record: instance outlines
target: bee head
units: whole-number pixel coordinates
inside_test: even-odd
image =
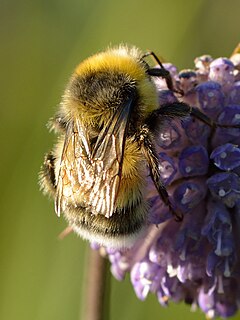
[[[89,124],[98,122],[100,125],[104,124],[104,121],[109,119],[116,110],[120,106],[134,94],[135,100],[135,114],[138,113],[144,117],[157,108],[157,96],[155,86],[148,75],[146,69],[146,64],[142,62],[140,52],[135,48],[130,49],[126,47],[119,47],[93,56],[82,62],[76,69],[72,77],[65,93],[64,100],[65,107],[67,107],[70,113],[74,113],[74,116],[80,116],[85,122]]]

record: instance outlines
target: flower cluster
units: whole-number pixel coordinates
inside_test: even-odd
[[[230,59],[224,58],[212,59],[208,54],[195,59],[195,69],[178,72],[175,66],[167,63],[163,65],[170,71],[176,90],[183,92],[181,96],[169,90],[163,80],[157,80],[156,85],[159,91],[159,101],[161,105],[179,100],[197,108],[219,125],[215,129],[193,117],[187,117],[180,121],[172,121],[161,130],[158,142],[157,149],[159,156],[161,174],[173,204],[185,216],[182,222],[175,222],[167,207],[163,204],[149,178],[148,198],[150,205],[149,221],[150,225],[144,238],[139,240],[131,249],[122,251],[105,248],[111,262],[112,274],[121,281],[127,272],[130,272],[131,280],[138,299],[144,300],[150,292],[155,293],[160,304],[166,306],[170,300],[176,302],[182,301],[199,306],[208,317],[229,317],[235,314],[240,306],[240,129],[236,127],[240,122],[240,54],[236,52]]]

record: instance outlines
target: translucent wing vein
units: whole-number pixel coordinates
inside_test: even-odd
[[[95,144],[91,146],[87,130],[79,119],[69,124],[67,130],[63,147],[57,178],[57,189],[55,203],[55,209],[58,216],[65,210],[68,205],[79,206],[83,207],[93,214],[100,214],[110,218],[114,211],[121,178],[122,165],[128,122],[132,102],[132,98],[116,110],[106,125],[101,131]]]

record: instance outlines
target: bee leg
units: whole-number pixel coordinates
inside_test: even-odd
[[[59,113],[54,116],[54,117],[49,120],[47,125],[50,131],[55,131],[57,133],[66,133],[67,122],[64,117]]]
[[[172,78],[169,71],[166,69],[165,69],[163,65],[157,56],[153,51],[151,51],[144,54],[143,58],[151,55],[156,61],[160,67],[161,68],[149,68],[147,71],[147,72],[150,76],[157,77],[161,77],[165,79],[167,84],[167,86],[170,90],[175,91],[172,80]]]
[[[168,207],[170,211],[173,215],[174,216],[176,221],[182,221],[183,217],[182,213],[176,212],[173,207],[169,199],[169,196],[167,191],[162,181],[160,172],[159,167],[159,162],[158,157],[150,137],[149,133],[149,129],[145,126],[143,126],[141,131],[138,136],[138,140],[143,153],[148,163],[148,164],[150,171],[150,175],[159,194],[162,200]]]
[[[144,54],[143,58],[150,55],[154,58],[160,67],[161,68],[154,67],[156,68],[150,68],[147,70],[147,74],[153,77],[160,77],[164,79],[165,79],[168,89],[181,95],[183,95],[183,91],[179,89],[178,90],[174,88],[172,78],[170,73],[163,65],[157,56],[154,52],[151,51]]]
[[[173,103],[161,106],[161,107],[153,112],[152,113],[149,118],[148,122],[150,125],[156,123],[156,117],[160,116],[160,119],[163,120],[162,116],[163,117],[175,119],[173,118],[183,118],[190,115],[201,121],[209,126],[214,129],[218,127],[227,128],[231,127],[232,128],[240,128],[240,125],[229,125],[219,124],[214,121],[198,109],[188,105],[188,104],[181,102],[176,102],[174,103]]]
[[[50,192],[50,195],[55,196],[56,190],[56,182],[54,169],[55,167],[55,158],[52,152],[49,153],[44,156],[44,162],[42,166],[40,171],[39,178],[40,187],[43,191],[44,193],[49,194]]]
[[[149,69],[148,69],[147,73],[151,76],[164,78],[166,82],[168,89],[175,92],[177,91],[174,88],[171,76],[169,72],[169,71],[164,68],[151,68]]]

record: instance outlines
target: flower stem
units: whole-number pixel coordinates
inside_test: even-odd
[[[98,251],[89,248],[85,272],[85,285],[83,299],[82,309],[81,320],[108,320],[109,316],[110,284],[110,277],[109,264],[108,260],[100,255]]]

